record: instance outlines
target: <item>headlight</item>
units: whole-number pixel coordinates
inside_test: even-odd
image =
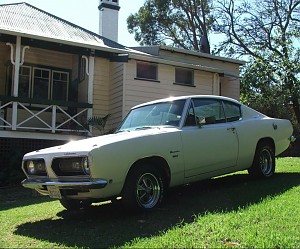
[[[33,160],[25,161],[25,169],[27,173],[27,174],[32,175],[46,176],[47,175],[46,170],[45,163],[43,159],[36,159],[38,160]]]
[[[82,163],[84,170],[86,174],[90,174],[89,161],[87,157],[84,157],[82,161]]]
[[[89,159],[86,155],[82,157],[73,157],[59,158],[55,158],[52,163],[52,168],[54,172],[57,176],[73,176],[86,175],[90,175],[90,166]]]
[[[27,172],[32,175],[36,173],[35,166],[33,161],[29,161],[27,165]]]

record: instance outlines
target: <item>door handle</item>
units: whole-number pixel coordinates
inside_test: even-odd
[[[236,127],[235,129],[235,127],[231,127],[226,129],[229,131],[230,130],[233,132],[235,132]]]

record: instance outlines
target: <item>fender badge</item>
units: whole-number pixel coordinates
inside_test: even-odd
[[[78,153],[66,152],[68,153],[64,153],[64,155],[76,155]]]

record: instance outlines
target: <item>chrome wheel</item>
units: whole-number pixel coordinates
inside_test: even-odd
[[[144,208],[149,209],[154,207],[159,201],[161,197],[161,190],[159,178],[158,180],[155,175],[150,173],[146,173],[142,175],[141,175],[137,182],[136,194],[136,198],[139,205]]]
[[[266,142],[262,142],[257,145],[257,146],[255,155],[253,161],[252,165],[248,170],[249,174],[256,178],[268,178],[272,176],[274,174],[275,170],[275,164],[274,147],[268,143]]]
[[[151,210],[157,207],[161,204],[164,195],[165,187],[164,183],[164,179],[162,172],[151,164],[147,164],[145,163],[132,170],[128,174],[122,193],[122,200],[124,207],[130,210]]]
[[[273,158],[270,151],[266,148],[265,148],[261,151],[260,158],[260,162],[259,162],[261,169],[262,174],[266,176],[272,174],[274,162],[273,163]]]

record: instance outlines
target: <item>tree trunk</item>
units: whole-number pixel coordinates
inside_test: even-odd
[[[300,108],[299,103],[299,99],[298,97],[300,96],[292,96],[293,109],[297,120],[297,123],[300,124]]]

